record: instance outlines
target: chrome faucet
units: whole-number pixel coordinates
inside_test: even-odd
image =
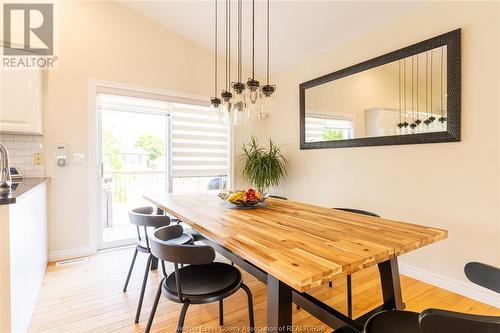
[[[0,163],[1,161],[0,168],[1,177],[0,180],[0,194],[10,193],[11,189],[11,184],[12,184],[9,165],[9,161],[8,152],[6,148],[3,144],[0,143]]]

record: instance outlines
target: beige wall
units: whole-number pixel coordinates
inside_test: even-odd
[[[290,163],[289,174],[281,189],[282,193],[292,199],[301,200],[329,207],[354,207],[376,212],[385,217],[438,227],[449,230],[449,239],[403,256],[400,261],[469,287],[462,269],[466,262],[476,260],[500,266],[499,177],[499,127],[500,55],[499,49],[500,27],[500,3],[460,2],[440,2],[345,44],[329,53],[315,57],[273,77],[272,81],[278,85],[274,113],[265,125],[264,133],[284,146]],[[298,87],[300,83],[457,28],[462,28],[462,132],[462,142],[456,143],[312,150],[299,150],[299,124]],[[416,176],[423,169],[433,170],[426,177]]]
[[[55,143],[68,143],[72,152],[86,152],[87,158],[91,156],[89,118],[89,80],[102,80],[156,89],[206,96],[212,95],[213,53],[206,50],[115,2],[63,2],[59,3],[57,16],[58,54],[58,68],[49,72],[46,78],[46,92],[44,100],[44,120],[45,174],[52,178],[49,188],[49,251],[63,257],[75,253],[66,249],[82,249],[81,253],[93,245],[91,241],[90,224],[96,221],[90,216],[89,178],[90,164],[71,164],[64,168],[56,167],[53,158],[53,148]]]

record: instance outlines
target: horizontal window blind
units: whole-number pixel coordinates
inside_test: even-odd
[[[99,110],[122,111],[137,112],[154,113],[167,114],[168,112],[170,103],[164,101],[141,98],[118,95],[99,93],[97,96],[96,105]]]
[[[171,131],[172,167],[172,177],[205,177],[228,176],[228,126],[221,123],[218,119],[214,119],[209,113],[209,107],[181,104],[171,104]]]

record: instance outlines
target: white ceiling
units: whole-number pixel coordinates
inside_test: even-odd
[[[315,55],[329,51],[343,43],[391,21],[429,5],[428,1],[289,1],[271,0],[271,72],[275,73],[300,63]],[[191,0],[175,1],[130,1],[120,0],[123,4],[183,36],[210,50],[214,50],[214,1]],[[256,0],[256,52],[256,71],[258,75],[264,75],[266,66],[266,1]],[[250,68],[251,60],[251,1],[243,0],[243,60],[245,68]],[[224,8],[226,1],[219,0],[219,42],[218,53],[224,55]],[[232,5],[232,60],[236,58],[236,6],[237,2],[233,0]],[[244,78],[250,73],[243,73]]]

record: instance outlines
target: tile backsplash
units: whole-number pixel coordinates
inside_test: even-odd
[[[0,134],[0,142],[5,145],[9,153],[10,165],[17,168],[20,173],[25,177],[44,177],[43,158],[43,153],[42,136],[10,134]]]

